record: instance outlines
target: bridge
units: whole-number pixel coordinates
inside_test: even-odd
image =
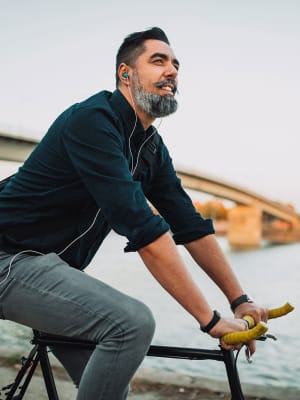
[[[239,211],[238,218],[233,219],[238,227],[236,229],[238,241],[243,237],[249,236],[247,229],[247,222],[251,225],[250,230],[257,233],[259,230],[256,241],[260,241],[262,237],[262,223],[257,223],[258,228],[253,228],[253,220],[260,221],[262,214],[268,215],[272,217],[288,223],[289,227],[285,232],[272,230],[264,234],[269,240],[277,242],[286,242],[300,240],[300,214],[299,214],[286,205],[276,202],[240,186],[225,181],[217,178],[210,177],[205,174],[178,166],[176,169],[184,187],[193,190],[209,194],[219,198],[231,200],[239,206]],[[23,162],[37,144],[39,140],[22,136],[3,133],[0,132],[0,160],[20,162]],[[254,213],[249,214],[249,210],[258,210],[258,214]]]
[[[23,162],[34,148],[40,140],[32,138],[25,137],[21,135],[16,135],[0,132],[0,160],[6,161]]]
[[[188,170],[179,167],[176,168],[178,176],[182,179],[183,187],[194,190],[213,195],[213,196],[233,201],[238,204],[256,207],[260,209],[265,213],[292,224],[298,225],[300,222],[300,214],[299,214],[286,205],[271,200],[249,190],[224,181],[224,180],[213,178],[195,171]]]

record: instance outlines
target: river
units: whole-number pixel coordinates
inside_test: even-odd
[[[300,307],[299,285],[300,281],[300,243],[278,246],[264,246],[256,250],[235,252],[230,249],[225,238],[217,239],[248,294],[257,301],[271,307],[277,307],[288,301],[295,306],[295,310],[290,314],[279,319],[269,321],[269,332],[277,337],[278,341],[257,342],[257,348],[252,364],[248,364],[242,352],[239,357],[239,369],[242,382],[283,387],[300,387],[300,323],[298,311]],[[133,296],[143,300],[153,310],[157,326],[153,344],[213,348],[217,347],[217,342],[199,331],[196,321],[190,316],[163,290],[149,273],[135,253],[124,254],[123,249],[127,241],[113,232],[106,240],[87,270],[90,274]],[[147,357],[142,367],[176,372],[222,380],[226,378],[223,364],[212,361],[169,360]],[[180,252],[192,274],[213,307],[221,311],[223,315],[231,315],[226,300],[220,291],[195,264],[183,248],[179,247]],[[24,339],[29,333],[28,329],[7,321],[0,321],[0,334],[2,345],[22,351],[28,348],[28,342]]]

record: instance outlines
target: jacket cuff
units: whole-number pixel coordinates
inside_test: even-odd
[[[161,220],[159,226],[156,227],[146,234],[144,235],[139,235],[139,236],[138,240],[131,240],[124,249],[124,252],[132,252],[136,251],[145,246],[151,243],[161,236],[165,233],[169,231],[170,228],[168,224],[163,220]]]
[[[189,243],[195,240],[211,234],[214,234],[215,232],[213,225],[213,221],[210,219],[205,219],[207,220],[202,220],[201,224],[200,224],[196,227],[179,232],[175,233],[173,236],[174,241],[177,245]]]

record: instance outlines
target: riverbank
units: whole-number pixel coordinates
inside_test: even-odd
[[[141,368],[134,377],[131,386],[130,400],[218,400],[222,399],[227,400],[231,399],[227,383],[205,378],[201,378],[161,371],[145,369]],[[300,390],[291,388],[264,387],[256,385],[244,385],[245,400],[287,400],[299,400],[300,396]],[[76,395],[76,389],[63,368],[55,362],[54,373],[60,400],[68,400],[75,399]],[[7,385],[13,381],[20,366],[14,357],[4,357],[0,359],[0,387]],[[37,371],[28,391],[28,399],[37,400],[44,400],[48,399],[45,390],[43,380],[39,371]]]

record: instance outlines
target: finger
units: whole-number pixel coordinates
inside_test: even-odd
[[[258,317],[261,319],[259,320],[265,322],[265,324],[268,320],[268,309],[266,307],[262,307],[258,310],[260,311],[258,315]],[[255,322],[258,323],[259,321]]]
[[[250,328],[250,323],[249,318],[247,319],[246,317],[242,317],[244,318],[242,319],[245,324],[245,330],[251,329]]]
[[[253,355],[254,354],[256,350],[256,346],[255,341],[249,341],[251,342],[247,342],[249,343],[247,344],[251,355]]]
[[[261,317],[263,322],[267,322],[268,320],[268,310],[267,308],[263,308],[262,314]]]
[[[220,344],[221,347],[226,350],[239,350],[243,345],[242,343],[234,344],[228,344],[225,342],[220,338],[219,340]]]
[[[230,345],[221,340],[220,341],[220,347],[221,345],[222,349],[227,350],[232,350],[234,349],[234,345]]]
[[[235,350],[239,351],[243,346],[243,344],[237,344],[239,345],[234,345],[234,350]]]
[[[237,344],[231,345],[227,344],[221,340],[220,341],[220,346],[225,350],[240,350],[242,348],[243,344],[241,343],[242,344]]]

